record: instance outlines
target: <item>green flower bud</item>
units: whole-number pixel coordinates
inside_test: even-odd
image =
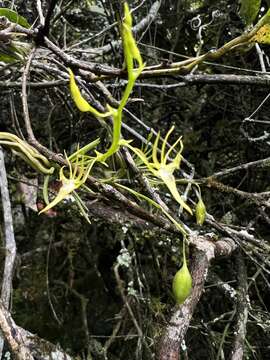
[[[204,223],[206,215],[206,208],[204,203],[202,199],[203,198],[200,198],[196,206],[196,212],[195,210],[196,216],[196,220],[198,225],[202,225]]]
[[[173,280],[172,289],[177,304],[182,304],[190,294],[192,287],[192,278],[189,271],[185,261],[184,261],[183,265],[180,270],[176,273]]]
[[[132,17],[130,12],[129,7],[126,1],[124,4],[124,13],[125,17],[124,22],[131,30],[132,24]]]

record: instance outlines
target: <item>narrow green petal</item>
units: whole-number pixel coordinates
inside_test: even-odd
[[[175,142],[169,149],[165,156],[164,163],[166,164],[169,157],[171,153],[178,143],[180,142],[180,151],[179,149],[178,154],[182,154],[181,153],[183,149],[183,144],[181,140],[181,137],[179,137]],[[180,161],[179,164],[180,166]]]
[[[68,158],[69,161],[73,161],[76,157],[80,155],[82,156],[86,154],[88,152],[94,148],[100,143],[100,139],[98,137],[97,139],[88,144],[83,147],[78,149],[68,157]]]
[[[96,158],[94,159],[93,159],[87,167],[85,172],[81,181],[81,183],[84,183],[87,179],[93,166],[97,160],[97,158]],[[82,184],[78,185],[81,186],[81,185]]]
[[[181,160],[182,158],[181,154],[177,154],[175,158],[170,163],[166,165],[166,164],[164,165],[168,171],[172,173],[173,175],[173,172],[177,169],[179,169]]]
[[[43,209],[38,213],[40,214],[47,211],[56,205],[67,197],[71,192],[75,190],[76,187],[75,186],[74,181],[69,181],[69,182],[63,185],[60,189],[57,195],[54,200],[50,203]]]
[[[165,153],[166,145],[168,141],[168,139],[170,135],[174,129],[174,126],[172,126],[170,130],[167,133],[164,139],[162,144],[161,155],[161,163],[165,163],[164,164],[167,162],[164,162],[165,158]]]
[[[161,206],[153,200],[142,194],[137,192],[136,191],[121,184],[116,183],[116,185],[128,191],[137,197],[145,200],[150,204],[154,206],[163,212],[176,227],[183,235],[185,237],[187,234],[183,226],[178,222]]]
[[[180,195],[177,189],[177,188],[174,176],[170,173],[165,170],[167,169],[162,169],[158,172],[160,177],[166,185],[175,200],[187,211],[192,215],[192,211],[190,207],[186,204]]]

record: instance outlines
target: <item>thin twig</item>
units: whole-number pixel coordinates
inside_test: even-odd
[[[29,113],[27,98],[27,79],[29,72],[32,60],[35,54],[36,50],[35,46],[31,51],[24,69],[22,79],[22,95],[23,115],[26,129],[29,141],[35,141],[35,136],[33,132],[30,118]]]
[[[144,18],[137,24],[132,28],[134,35],[135,35],[141,32],[145,29],[154,21],[158,14],[159,9],[161,4],[161,1],[155,1],[151,6],[146,17]],[[91,57],[91,54],[89,58],[103,55],[111,51],[113,49],[111,48],[116,48],[120,46],[121,42],[121,40],[115,40],[99,48],[93,49],[93,53]]]
[[[37,10],[39,15],[40,23],[43,27],[45,23],[45,18],[43,14],[41,2],[41,0],[37,0],[36,5]]]
[[[114,327],[114,328],[111,335],[105,343],[103,348],[104,356],[105,360],[107,360],[108,359],[107,354],[110,347],[117,336],[118,333],[121,327],[123,320],[124,317],[126,313],[126,307],[124,306],[121,310],[118,317],[119,317],[119,319]]]
[[[220,171],[213,174],[208,178],[211,178],[222,177],[230,175],[235,172],[239,171],[246,170],[253,167],[262,167],[260,168],[269,167],[270,165],[270,157],[268,157],[263,159],[262,159],[247,163],[236,166],[235,167],[223,170]]]
[[[265,73],[266,73],[266,68],[264,60],[264,53],[261,49],[258,43],[256,43],[255,46],[259,59],[260,64],[261,68],[261,71]]]
[[[134,325],[140,338],[144,337],[143,336],[143,333],[137,321],[132,309],[131,308],[127,298],[124,291],[123,286],[123,282],[119,274],[119,264],[117,264],[114,268],[114,272],[117,284],[123,301],[128,311]]]
[[[66,86],[69,82],[69,80],[63,80],[48,81],[36,82],[27,82],[27,88],[36,88],[40,89],[45,88],[49,88],[61,86]],[[22,85],[21,82],[0,82],[0,88],[3,89],[16,89],[21,88]]]

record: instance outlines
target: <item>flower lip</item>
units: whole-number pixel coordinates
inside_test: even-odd
[[[62,188],[63,192],[66,192],[68,194],[75,190],[76,189],[76,185],[74,180],[68,180],[67,178],[67,180],[63,182]]]

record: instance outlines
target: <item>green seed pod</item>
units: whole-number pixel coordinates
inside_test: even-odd
[[[188,269],[185,259],[183,265],[180,270],[176,273],[173,280],[172,289],[177,304],[182,304],[190,294],[192,287],[192,278]]]
[[[204,203],[202,199],[203,198],[200,198],[196,206],[196,212],[195,210],[196,216],[196,220],[198,225],[202,225],[204,223],[206,215],[206,208]]]

